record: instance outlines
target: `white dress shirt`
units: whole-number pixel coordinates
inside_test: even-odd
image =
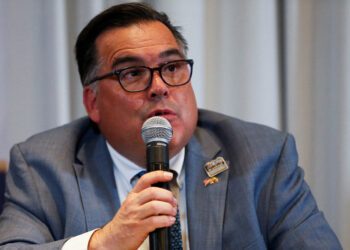
[[[141,171],[145,169],[137,165],[117,152],[111,145],[106,142],[108,150],[111,156],[113,163],[113,167],[114,177],[116,182],[120,204],[122,204],[132,189],[131,181],[133,177]],[[183,245],[183,250],[189,250],[188,231],[186,209],[186,194],[184,182],[185,180],[185,172],[183,169],[183,165],[185,154],[185,149],[183,148],[179,153],[170,159],[170,169],[177,172],[177,182],[179,189],[179,197],[177,197],[179,206],[180,219],[182,235]],[[87,250],[89,241],[92,235],[98,228],[88,232],[71,238],[63,245],[62,250]],[[148,250],[149,248],[148,237],[140,247],[139,250]]]

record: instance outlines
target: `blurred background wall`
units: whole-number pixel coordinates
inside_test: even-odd
[[[306,173],[306,178],[317,200],[327,219],[340,238],[344,249],[350,249],[350,202],[350,21],[350,0],[258,0],[149,0],[145,2],[157,9],[168,13],[173,23],[180,26],[189,43],[189,57],[195,60],[193,83],[199,106],[290,132],[296,137],[301,165]],[[24,140],[33,134],[68,122],[85,114],[82,102],[82,91],[74,59],[73,48],[77,34],[93,16],[109,6],[126,1],[108,0],[0,0],[0,161],[8,161],[10,148],[13,144]]]

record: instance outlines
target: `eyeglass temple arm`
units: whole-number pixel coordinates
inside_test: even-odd
[[[116,71],[112,71],[114,72],[111,72],[107,74],[101,76],[95,77],[91,80],[84,84],[84,86],[89,86],[91,84],[95,82],[114,75],[116,74]]]

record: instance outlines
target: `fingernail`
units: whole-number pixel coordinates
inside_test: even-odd
[[[174,223],[176,219],[174,218],[176,217],[169,217],[169,219],[170,223]]]
[[[164,175],[165,177],[169,178],[173,176],[173,173],[166,171],[165,170]]]

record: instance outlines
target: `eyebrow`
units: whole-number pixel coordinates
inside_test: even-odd
[[[117,58],[113,61],[112,68],[114,68],[118,65],[120,64],[133,62],[136,63],[140,63],[144,61],[141,58],[132,56],[125,56],[127,57],[123,57]]]
[[[171,49],[166,51],[165,51],[161,53],[160,53],[159,57],[162,58],[169,57],[167,56],[177,55],[181,57],[184,57],[182,53],[177,49]]]
[[[115,68],[117,65],[125,63],[141,63],[145,61],[142,58],[134,56],[126,56],[124,57],[120,57],[115,59],[112,64],[112,68]],[[177,49],[170,49],[160,53],[158,57],[161,58],[165,58],[173,55],[177,55],[183,58],[184,57],[181,52]]]

